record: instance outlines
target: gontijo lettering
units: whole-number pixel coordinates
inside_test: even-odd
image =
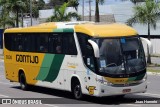
[[[25,55],[21,55],[17,54],[16,57],[16,61],[19,62],[29,63],[33,63],[38,64],[39,62],[38,56]]]

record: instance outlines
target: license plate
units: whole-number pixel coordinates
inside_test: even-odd
[[[122,92],[125,93],[131,92],[131,89],[123,89]]]

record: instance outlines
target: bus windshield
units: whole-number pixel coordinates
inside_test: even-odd
[[[146,65],[144,53],[141,41],[140,40],[138,37],[134,37],[126,38],[122,37],[124,38],[109,39],[105,38],[97,38],[93,40],[98,44],[100,51],[100,57],[98,60],[98,64],[99,72],[111,74],[128,74],[135,73],[141,71],[145,69],[145,63]]]

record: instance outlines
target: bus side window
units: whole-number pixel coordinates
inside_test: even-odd
[[[45,34],[38,34],[40,35],[37,39],[37,51],[40,52],[48,52],[48,36]]]
[[[50,35],[49,38],[49,53],[60,54],[73,55],[77,55],[77,51],[74,38],[73,33],[54,33]]]
[[[24,49],[23,36],[23,34],[15,34],[17,35],[13,37],[13,41],[14,39],[13,44],[15,46],[14,49],[16,51],[23,51]]]
[[[56,46],[56,53],[58,54],[62,54],[63,53],[62,46],[62,35],[58,35],[60,36],[57,36],[55,43],[57,44],[55,44]]]
[[[5,35],[4,38],[5,48],[12,51],[14,47],[13,42],[13,36],[14,38],[13,34],[3,34]]]
[[[54,38],[51,34],[51,36],[49,36],[49,41],[48,45],[49,43],[49,48],[48,49],[49,53],[55,53],[54,44]]]
[[[49,39],[48,47],[50,47],[48,49],[49,53],[60,54],[64,53],[63,52],[62,47],[62,37],[61,33],[52,33],[54,34],[50,34]]]
[[[66,33],[64,34],[63,35],[63,52],[68,55],[77,55],[77,50],[74,38],[74,34],[72,33]]]

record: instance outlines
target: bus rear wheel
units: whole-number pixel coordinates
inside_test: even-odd
[[[72,88],[73,95],[75,98],[79,100],[82,99],[83,95],[81,90],[81,86],[79,81],[76,81],[73,85],[73,90]]]
[[[28,85],[26,81],[26,78],[24,73],[21,73],[20,76],[19,83],[20,81],[20,86],[22,90],[27,90],[28,89]]]

